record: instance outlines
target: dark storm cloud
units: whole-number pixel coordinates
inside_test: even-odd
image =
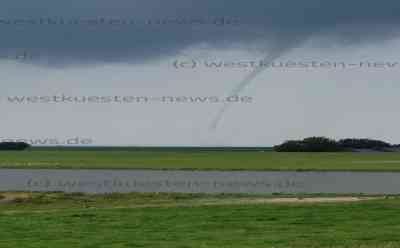
[[[104,0],[72,0],[68,1],[46,0],[33,1],[11,0],[2,0],[0,10],[0,55],[17,50],[26,50],[33,54],[48,57],[52,62],[67,63],[94,62],[99,61],[129,61],[136,62],[175,54],[183,49],[196,44],[207,44],[218,47],[228,46],[232,44],[242,44],[245,49],[248,42],[264,43],[282,52],[296,46],[308,38],[316,36],[327,37],[326,41],[342,44],[356,44],[360,42],[379,41],[394,37],[400,23],[400,2],[396,0],[386,0],[382,2],[370,0],[337,1],[317,0],[298,1],[288,0],[255,0],[247,1],[225,0],[125,0],[108,1]],[[74,24],[38,24],[39,18],[51,18],[52,21],[62,20],[97,20],[101,18],[119,20],[138,21],[134,24],[90,24],[86,23]],[[157,20],[166,18],[190,21],[202,20],[208,23],[178,24],[155,24]],[[223,25],[219,22],[221,18],[235,22]],[[144,24],[139,21],[152,20],[152,24]]]

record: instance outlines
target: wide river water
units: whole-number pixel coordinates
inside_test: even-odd
[[[194,193],[245,193],[249,194],[268,193],[353,193],[376,194],[400,194],[400,172],[324,172],[264,171],[191,171],[169,170],[88,170],[36,169],[0,169],[0,191],[52,191],[98,193],[123,192],[171,192]]]

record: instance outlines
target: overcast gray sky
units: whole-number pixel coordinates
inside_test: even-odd
[[[394,143],[400,143],[400,134],[397,130],[400,120],[397,101],[400,90],[398,83],[400,68],[399,47],[400,1],[387,0],[382,3],[370,0],[340,1],[309,0],[305,1],[273,0],[234,1],[230,0],[108,1],[103,0],[37,1],[4,0],[0,9],[0,71],[2,76],[0,90],[1,139],[27,138],[34,139],[56,138],[61,141],[75,137],[92,139],[94,145],[189,145],[268,146],[290,139],[314,135],[336,137],[364,137],[384,139]],[[237,91],[233,90],[255,69],[254,65],[266,58],[274,58],[274,63],[268,61]],[[91,97],[92,103],[78,103],[71,100],[73,96]],[[120,102],[124,96],[141,97],[139,102]],[[223,108],[225,109],[215,128],[211,125]],[[212,63],[226,62],[226,66],[211,68]],[[226,104],[227,98],[233,92],[239,96],[228,98],[234,103]]]

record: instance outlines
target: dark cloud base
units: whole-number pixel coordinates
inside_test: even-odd
[[[221,47],[239,43],[245,48],[248,42],[268,43],[272,49],[283,49],[290,43],[287,49],[300,44],[305,40],[315,37],[326,37],[325,41],[334,42],[343,46],[389,39],[396,36],[400,22],[400,2],[393,0],[381,2],[369,0],[337,1],[309,0],[305,1],[273,0],[234,1],[228,0],[176,0],[122,1],[88,0],[83,3],[77,0],[65,1],[54,1],[44,0],[32,2],[11,1],[7,0],[2,3],[0,11],[0,54],[24,50],[48,59],[51,64],[64,64],[124,61],[133,63],[175,55],[186,48],[198,44],[209,44],[210,46]],[[104,24],[100,25],[80,24],[30,24],[21,22],[21,20],[36,20],[41,18],[64,19],[98,19],[103,17],[107,19],[147,20],[184,19],[214,20],[223,18],[237,21],[233,24],[219,25],[195,23],[191,24],[150,24],[137,23],[133,25]],[[14,20],[20,20],[17,24],[7,23]],[[294,39],[299,44],[291,44]]]

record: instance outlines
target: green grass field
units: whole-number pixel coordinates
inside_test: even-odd
[[[338,153],[278,153],[269,151],[263,152],[257,151],[180,151],[168,150],[164,151],[156,150],[93,150],[54,150],[36,149],[19,152],[0,152],[0,168],[99,168],[122,169],[188,169],[209,170],[213,169],[220,170],[356,170],[400,171],[400,152],[370,153],[352,153],[348,152]]]
[[[69,248],[74,247],[97,248],[130,248],[137,247],[146,248],[163,247],[180,248],[278,248],[299,247],[303,248],[341,247],[362,248],[384,247],[389,248],[400,247],[400,198],[394,197],[347,203],[262,203],[250,200],[255,198],[261,200],[262,196],[228,196],[165,194],[133,194],[91,195],[51,193],[35,194],[5,202],[0,200],[0,248],[41,248],[46,247]]]

